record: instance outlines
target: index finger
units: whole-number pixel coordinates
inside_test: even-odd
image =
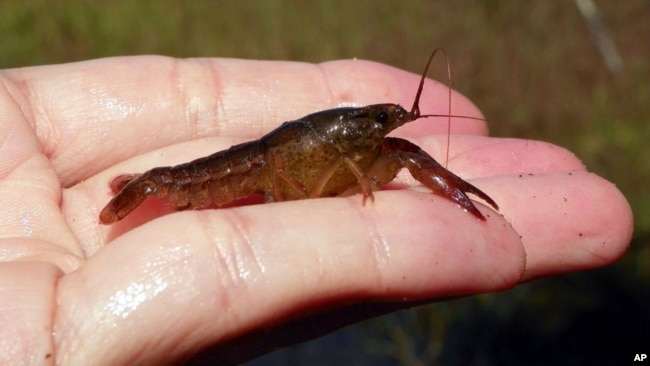
[[[284,121],[295,119],[316,111],[347,105],[361,105],[388,102],[411,105],[420,76],[377,63],[357,60],[335,61],[318,65],[295,62],[254,61],[230,59],[177,59],[155,56],[139,56],[103,59],[60,65],[8,70],[7,75],[23,98],[19,98],[32,113],[28,114],[64,186],[68,187],[130,157],[164,146],[207,136],[227,136],[245,139],[258,138]],[[421,104],[422,113],[447,114],[447,86],[427,80]],[[445,120],[438,124],[425,121],[404,127],[397,133],[407,135],[447,131]],[[480,116],[478,110],[464,97],[454,93],[452,113]],[[469,121],[454,125],[461,132],[483,134],[487,131],[482,121]]]

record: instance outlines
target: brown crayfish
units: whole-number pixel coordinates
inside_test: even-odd
[[[314,113],[294,121],[286,122],[260,139],[233,146],[226,150],[173,167],[158,167],[141,174],[121,175],[115,178],[110,185],[115,195],[101,212],[99,218],[101,223],[108,224],[121,220],[150,196],[168,200],[169,204],[178,209],[199,209],[214,205],[223,205],[254,194],[263,194],[266,202],[363,194],[363,203],[369,197],[374,200],[372,192],[393,180],[401,169],[407,168],[413,177],[437,194],[451,200],[481,220],[485,218],[468,197],[467,192],[476,195],[498,210],[498,206],[488,195],[448,170],[418,146],[404,139],[386,136],[389,132],[409,122],[422,118],[441,116],[420,114],[419,101],[428,69],[437,49],[431,55],[423,72],[411,112],[396,104],[378,104],[357,108],[337,108]]]

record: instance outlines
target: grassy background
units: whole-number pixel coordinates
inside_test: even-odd
[[[609,268],[535,282],[501,294],[480,296],[424,307],[366,322],[321,340],[297,346],[256,362],[263,365],[265,359],[297,364],[338,357],[363,363],[388,364],[495,362],[563,361],[571,354],[576,361],[612,359],[621,362],[617,350],[639,344],[650,347],[650,194],[650,148],[646,141],[650,135],[650,4],[645,0],[595,1],[624,63],[619,71],[608,68],[574,1],[519,2],[515,0],[489,1],[323,1],[317,2],[270,0],[229,2],[211,1],[171,1],[141,2],[122,0],[106,2],[77,1],[57,2],[25,0],[0,2],[0,68],[67,62],[114,55],[159,54],[180,57],[204,56],[293,60],[313,62],[356,57],[382,62],[419,73],[432,47],[444,47],[451,55],[455,87],[477,103],[489,120],[500,122],[491,126],[494,135],[546,140],[570,148],[593,171],[616,183],[630,201],[635,214],[635,239],[625,258]],[[439,74],[433,77],[444,80],[443,67],[437,67]],[[337,353],[327,348],[336,345]]]

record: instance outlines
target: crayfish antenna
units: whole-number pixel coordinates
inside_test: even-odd
[[[447,136],[447,146],[445,162],[445,167],[447,167],[449,158],[450,130],[451,132],[451,103],[452,87],[451,66],[448,54],[444,48],[436,48],[431,54],[428,60],[421,78],[415,98],[413,105],[410,112],[413,120],[424,117],[433,117],[437,115],[426,115],[424,116],[420,114],[419,102],[423,89],[423,85],[431,63],[437,52],[440,51],[444,54],[447,66],[448,86],[448,113],[446,116],[448,117]]]

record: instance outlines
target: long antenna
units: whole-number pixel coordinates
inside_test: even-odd
[[[447,168],[449,158],[450,144],[451,118],[454,117],[451,113],[451,103],[452,87],[451,68],[448,54],[444,48],[436,48],[429,57],[423,73],[421,79],[411,111],[411,115],[416,118],[413,119],[431,117],[439,117],[444,116],[448,117],[447,136],[447,145],[445,163],[445,168]],[[448,83],[448,115],[420,115],[419,101],[423,88],[423,84],[432,61],[438,51],[440,51],[444,54],[447,65]],[[472,119],[482,120],[483,119],[463,116],[456,116]]]
[[[448,115],[447,138],[447,143],[445,163],[445,168],[448,168],[448,164],[450,147],[451,121],[451,111],[452,105],[451,107],[452,99],[452,83],[451,70],[451,66],[448,54],[447,54],[446,50],[442,49],[442,51],[444,54],[447,65],[448,83]]]

